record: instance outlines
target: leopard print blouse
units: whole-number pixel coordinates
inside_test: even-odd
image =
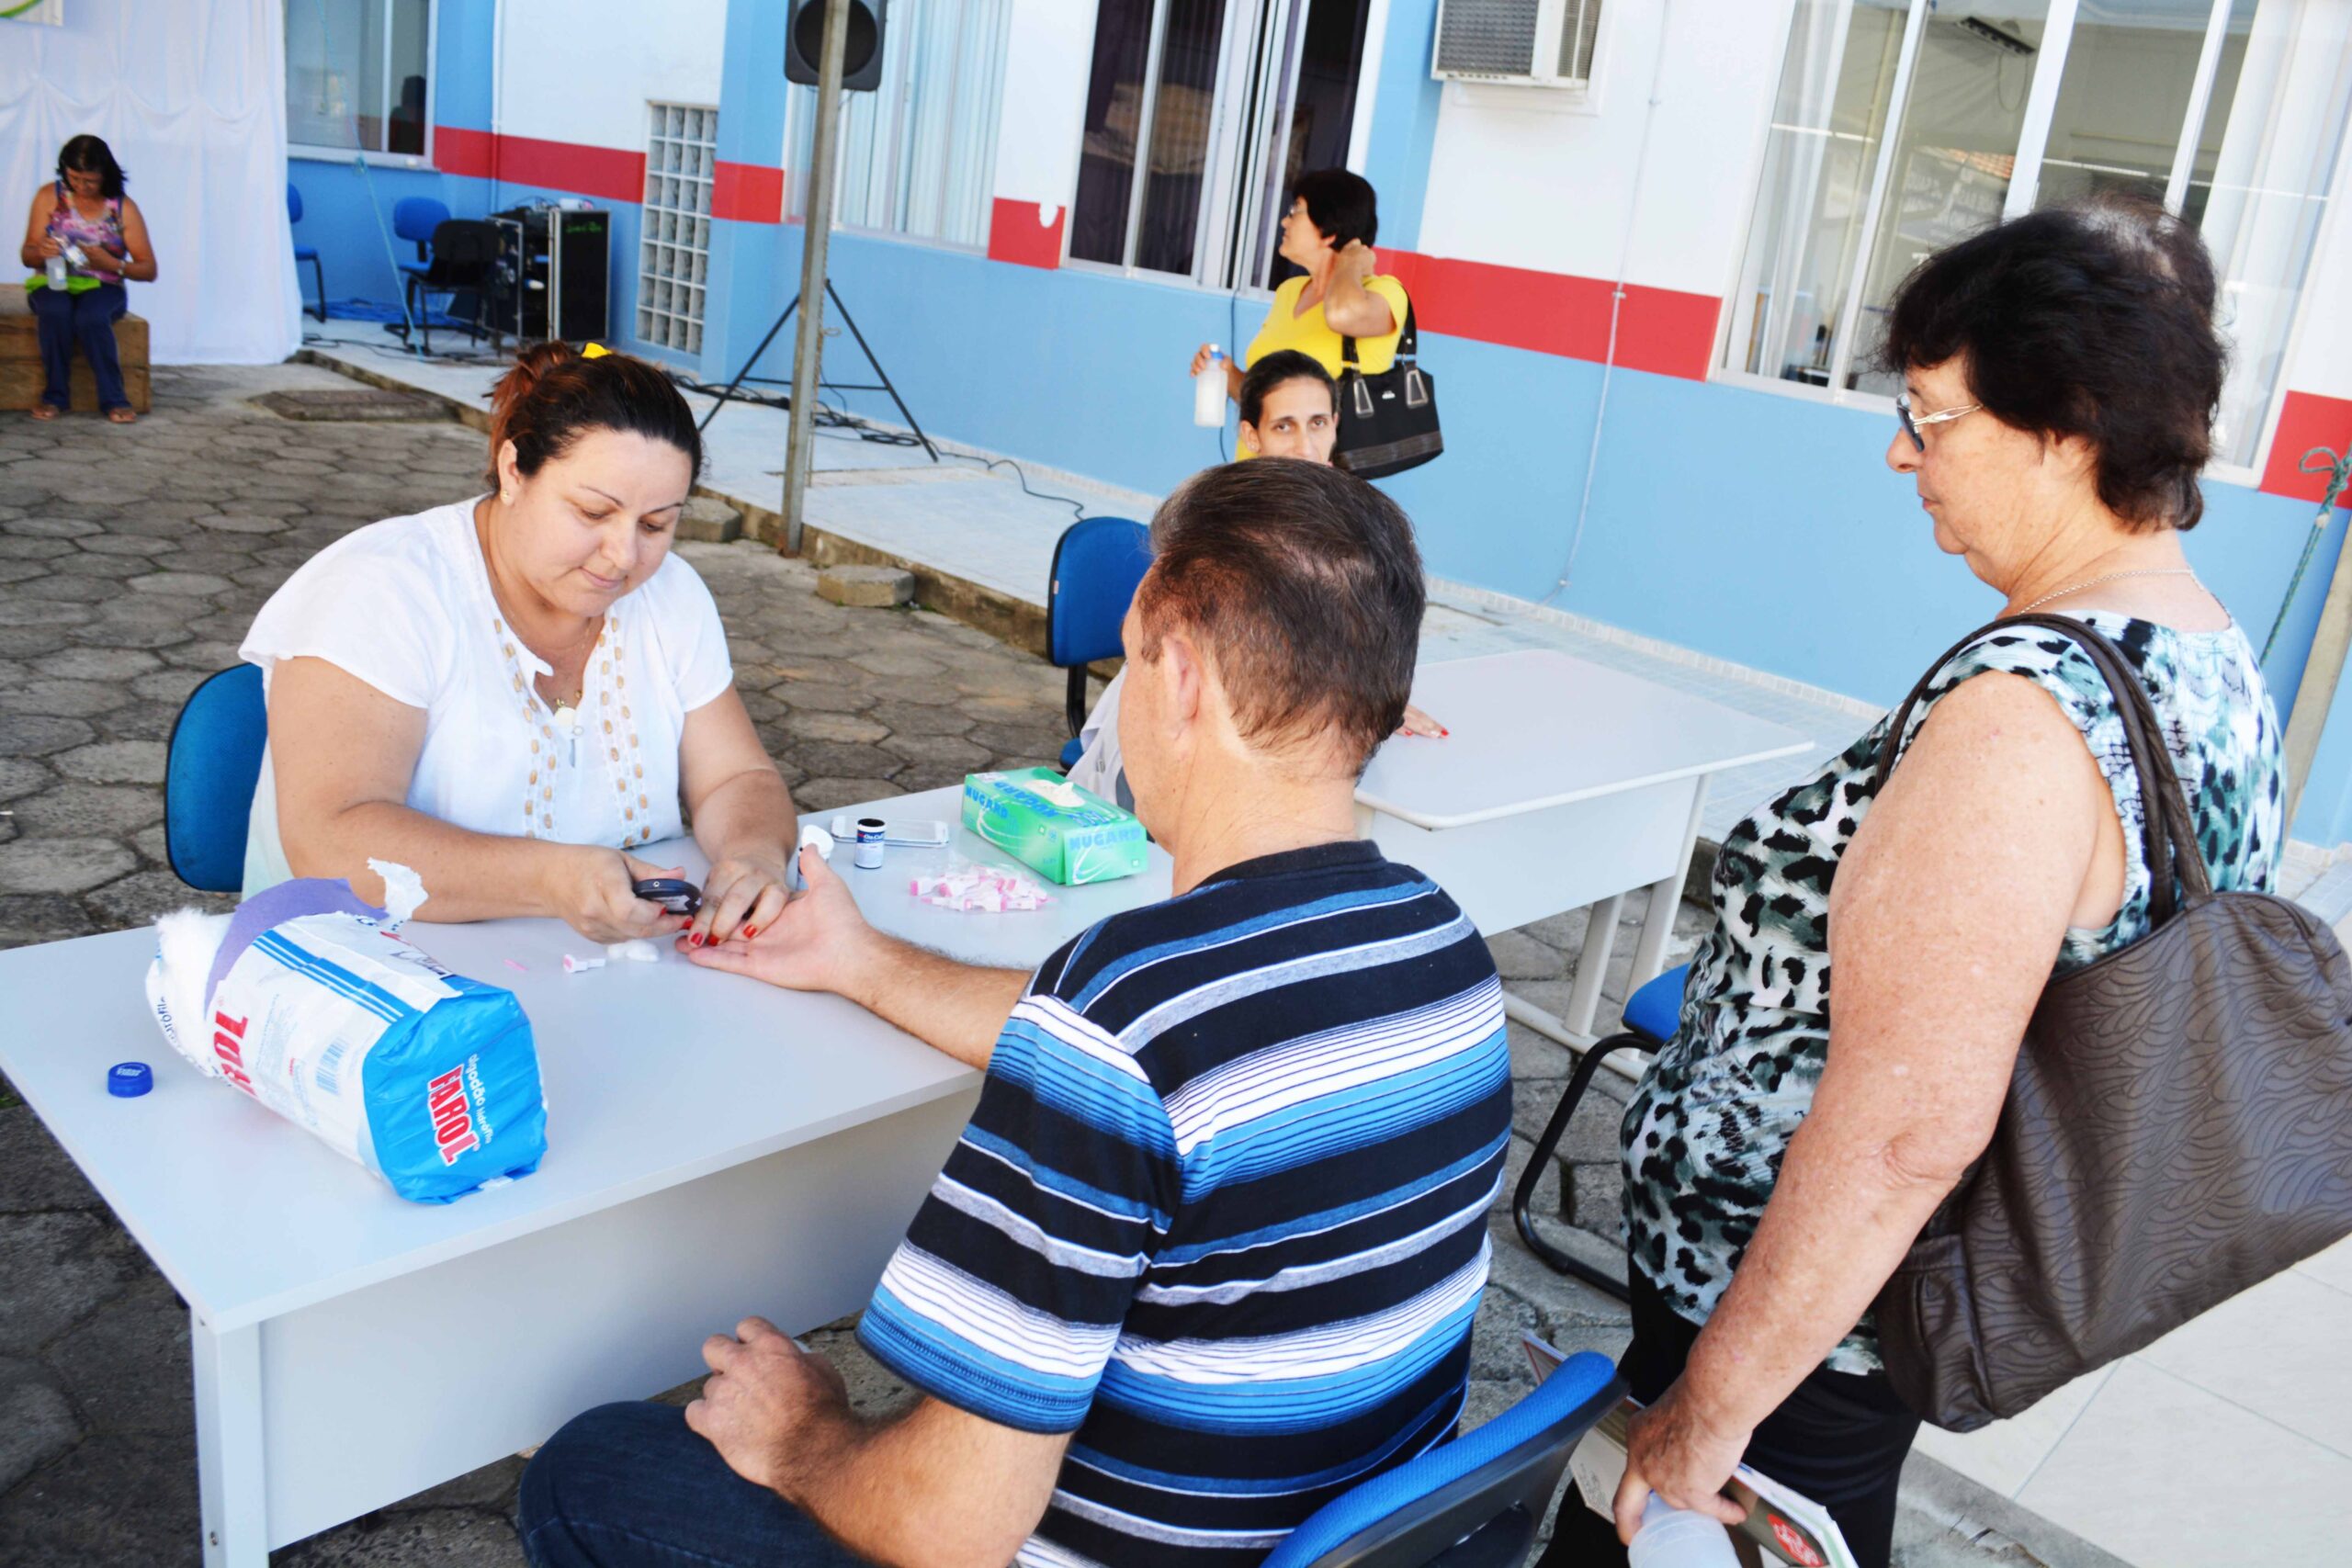
[[[1623,1120],[1624,1215],[1632,1260],[1680,1316],[1702,1323],[1714,1308],[1747,1247],[1823,1070],[1830,1036],[1827,909],[1839,859],[1869,808],[1888,716],[1816,773],[1750,814],[1724,838],[1713,876],[1714,926],[1690,966],[1677,1036],[1659,1051]],[[2143,680],[2193,810],[2198,839],[2216,889],[2269,889],[2284,842],[2280,728],[2254,650],[2240,627],[2192,634],[2102,611],[2082,616],[2114,641]],[[1902,745],[1909,745],[1938,697],[1973,675],[1994,670],[2030,678],[2052,694],[2079,728],[2112,791],[2127,846],[2139,844],[2143,807],[2113,698],[2089,658],[2063,636],[2024,628],[1987,633],[1951,660],[1917,704]],[[2150,931],[2150,875],[2134,852],[2120,911],[2107,928],[2067,931],[2054,973],[2068,974]],[[1862,1373],[1881,1366],[1868,1317],[1829,1356],[1830,1369]]]

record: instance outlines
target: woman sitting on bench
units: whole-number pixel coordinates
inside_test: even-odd
[[[21,253],[23,263],[39,270],[26,284],[36,318],[45,380],[43,395],[28,411],[34,420],[50,421],[69,408],[69,368],[76,344],[92,367],[100,409],[110,422],[127,425],[137,418],[125,389],[117,353],[113,323],[127,312],[126,280],[153,281],[158,268],[138,204],[125,197],[125,174],[103,139],[85,133],[67,141],[59,154],[56,181],[34,195]],[[58,285],[51,259],[63,262],[63,287]]]

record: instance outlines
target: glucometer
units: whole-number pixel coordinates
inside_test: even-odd
[[[691,916],[700,908],[701,890],[691,883],[676,878],[652,878],[635,881],[631,888],[636,897],[657,904],[672,915]]]

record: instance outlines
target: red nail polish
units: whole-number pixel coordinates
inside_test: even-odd
[[[741,937],[748,942],[756,936],[757,931],[755,927],[747,926],[742,929]]]
[[[703,937],[698,933],[689,933],[689,939],[690,946],[699,947],[703,942]]]

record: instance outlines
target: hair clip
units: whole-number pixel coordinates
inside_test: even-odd
[[[584,359],[594,359],[608,355],[613,352],[599,343],[592,341],[584,345],[581,351],[581,357]]]

